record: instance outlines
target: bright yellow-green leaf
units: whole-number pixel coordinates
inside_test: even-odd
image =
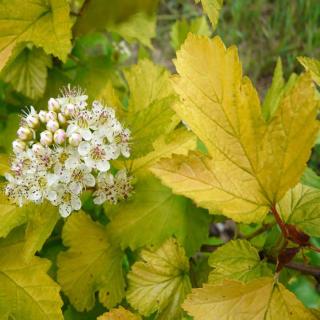
[[[143,250],[141,254],[142,261],[138,261],[132,266],[132,270],[128,273],[129,286],[127,294],[127,299],[131,306],[138,310],[140,314],[147,316],[157,311],[157,319],[168,320],[176,320],[181,318],[182,311],[180,305],[183,301],[186,295],[191,289],[191,283],[188,275],[189,267],[189,262],[182,247],[178,244],[176,240],[171,238],[164,243],[161,247],[156,250]]]
[[[144,155],[153,150],[153,143],[160,135],[167,133],[168,129],[171,129],[171,124],[174,119],[174,113],[171,107],[176,102],[176,97],[172,95],[166,98],[159,100],[155,100],[149,107],[134,113],[129,113],[126,121],[126,126],[130,129],[132,137],[131,143],[131,158],[136,158]]]
[[[137,315],[127,310],[121,306],[117,308],[107,312],[97,318],[97,320],[137,320],[141,319],[140,316]]]
[[[266,121],[269,121],[272,117],[277,109],[282,98],[286,91],[290,89],[294,84],[297,78],[297,74],[292,74],[289,79],[287,83],[285,82],[283,74],[282,62],[280,58],[278,58],[275,70],[273,76],[272,83],[266,94],[263,104],[262,109],[262,113]]]
[[[169,73],[162,67],[155,65],[150,60],[141,60],[138,64],[130,68],[125,74],[128,83],[130,94],[127,118],[125,122],[132,132],[132,153],[131,158],[140,157],[153,150],[153,142],[162,134],[167,133],[173,129],[175,125],[179,122],[172,109],[173,104],[177,103],[177,99],[174,94],[172,86],[169,80]]]
[[[11,83],[14,89],[19,92],[32,99],[40,98],[43,94],[46,86],[47,72],[47,67],[51,67],[51,57],[46,54],[42,49],[34,47],[30,49],[26,47],[17,55],[13,61],[12,61],[3,69],[2,74],[4,81]]]
[[[23,42],[31,42],[38,46],[42,47],[47,54],[52,54],[65,61],[71,48],[71,21],[69,15],[69,6],[67,0],[40,0],[36,1],[28,0],[0,0],[0,70],[5,65],[17,44]]]
[[[223,5],[223,0],[195,0],[196,3],[199,3],[201,1],[203,8],[204,11],[208,16],[212,25],[213,29],[215,29],[217,25],[220,13],[220,11]]]
[[[135,112],[147,108],[156,100],[160,100],[174,94],[174,91],[170,82],[169,77],[169,72],[163,67],[154,64],[148,60],[140,60],[139,63],[131,67],[125,72],[125,76],[128,83],[130,93],[129,104],[128,108],[130,112]]]
[[[180,128],[172,132],[166,136],[160,136],[153,144],[153,148],[154,150],[143,157],[135,159],[130,163],[129,167],[131,171],[135,174],[142,171],[147,169],[156,162],[160,159],[164,157],[169,157],[175,154],[180,154],[187,155],[190,150],[195,150],[197,146],[197,139],[195,135],[189,131],[184,128]]]
[[[183,304],[184,309],[197,320],[247,320],[251,319],[260,320],[272,320],[276,319],[287,320],[316,320],[316,317],[307,309],[303,305],[294,294],[289,291],[280,283],[275,283],[273,278],[260,278],[246,284],[234,281],[227,281],[218,285],[206,285],[200,289],[193,289],[191,294],[187,298]]]
[[[142,44],[147,47],[152,48],[151,39],[155,37],[156,33],[156,15],[150,15],[144,12],[139,12],[129,17],[129,19],[124,21],[117,24],[111,24],[107,26],[108,31],[112,31],[117,33],[129,42],[138,41]]]
[[[155,178],[150,174],[138,177],[138,181],[135,187],[135,192],[132,199],[128,200],[110,208],[105,212],[110,216],[112,221],[108,224],[107,228],[114,243],[119,243],[124,248],[129,247],[133,250],[149,244],[158,245],[172,235],[176,236],[179,241],[184,247],[188,255],[192,255],[207,239],[209,221],[209,217],[206,211],[200,208],[195,207],[190,200],[183,197],[172,194],[171,190],[161,184],[159,180]]]
[[[298,61],[303,65],[306,70],[310,72],[314,81],[319,85],[320,85],[320,61],[313,58],[305,57],[298,57]]]
[[[24,255],[27,259],[31,258],[36,252],[40,250],[45,242],[52,232],[60,216],[59,215],[57,207],[54,206],[47,202],[37,205],[32,205],[32,213],[27,225],[26,230],[25,238]]]
[[[63,303],[59,295],[60,288],[47,274],[50,264],[49,260],[34,257],[28,261],[24,261],[23,254],[24,243],[23,241],[24,233],[23,229],[16,230],[5,239],[0,240],[0,301],[1,319],[9,319],[56,320],[63,319],[61,310]]]
[[[297,184],[294,188],[289,190],[282,199],[278,202],[277,207],[282,218],[285,222],[296,225],[299,228],[311,236],[320,237],[320,190],[307,186],[301,184]]]
[[[320,189],[320,176],[317,175],[312,169],[307,167],[304,172],[301,178],[301,183],[308,186],[318,189]]]
[[[176,193],[190,197],[198,204],[207,208],[212,212],[219,212],[237,221],[246,222],[259,221],[264,217],[269,207],[282,198],[286,191],[298,182],[307,161],[319,127],[316,118],[318,102],[315,98],[315,91],[309,74],[300,75],[293,87],[284,95],[272,119],[268,123],[263,119],[259,98],[249,79],[243,75],[236,47],[226,48],[219,37],[210,39],[190,34],[182,48],[177,54],[176,66],[179,74],[175,79],[174,86],[183,103],[173,105],[176,111],[207,147],[209,156],[192,153],[189,157],[175,156],[171,159],[162,160],[152,168],[153,172]]]
[[[7,154],[0,154],[0,175],[2,176],[6,175],[4,174],[10,171],[9,160],[10,162],[9,157]]]
[[[68,218],[63,230],[63,242],[69,249],[65,252],[61,252],[58,258],[58,280],[61,285],[63,290],[75,308],[80,311],[89,310],[95,305],[95,293],[99,291],[99,299],[106,307],[111,308],[116,304],[120,302],[124,293],[124,282],[122,268],[123,253],[116,247],[110,245],[105,228],[98,223],[91,220],[89,216],[81,212],[74,214]]]
[[[209,275],[209,283],[219,283],[226,279],[238,280],[243,282],[247,282],[259,277],[272,275],[272,271],[265,262],[261,261],[257,250],[251,245],[249,241],[243,240],[233,240],[220,247],[210,255],[208,263],[213,269]]]
[[[21,208],[15,205],[10,203],[7,198],[1,190],[0,193],[0,237],[6,237],[11,230],[16,227],[20,225],[25,223],[27,220],[27,210],[28,210],[27,206],[25,206]]]
[[[211,35],[211,31],[206,18],[205,16],[201,16],[194,19],[189,22],[184,18],[180,20],[177,20],[172,26],[170,34],[171,42],[171,44],[174,49],[174,50],[178,50],[187,37],[188,33],[190,32],[195,34],[209,36]]]

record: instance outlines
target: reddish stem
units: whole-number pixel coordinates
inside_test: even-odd
[[[289,237],[288,236],[288,234],[287,229],[285,224],[282,220],[275,206],[273,206],[272,205],[271,210],[274,216],[276,221],[280,228],[285,238]]]

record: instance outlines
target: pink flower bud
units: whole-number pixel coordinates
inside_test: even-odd
[[[65,142],[66,138],[66,132],[64,130],[60,129],[58,129],[54,134],[54,142],[57,144],[61,144]]]
[[[48,107],[49,111],[58,112],[60,111],[60,106],[57,100],[53,98],[50,98],[48,102]]]
[[[40,143],[36,143],[32,145],[32,151],[36,154],[42,153],[41,152],[45,149],[44,148]]]
[[[40,123],[38,114],[31,114],[26,117],[26,122],[30,128],[31,128],[35,129],[39,127]]]
[[[21,152],[25,150],[26,148],[26,143],[20,140],[14,140],[12,144],[13,152],[16,153],[16,154]]]
[[[51,145],[53,141],[53,137],[52,132],[51,132],[47,130],[46,130],[40,133],[40,143],[45,146],[47,146]]]
[[[54,132],[58,130],[59,129],[59,125],[58,121],[54,120],[49,120],[47,123],[46,127],[49,131]]]
[[[46,115],[46,122],[50,121],[51,120],[56,120],[57,118],[57,113],[52,111],[48,111]]]
[[[68,140],[70,144],[70,145],[75,146],[75,147],[79,145],[82,140],[82,138],[80,134],[78,133],[72,133]]]
[[[38,115],[39,115],[39,118],[42,123],[44,123],[48,120],[46,120],[47,114],[47,112],[43,110],[41,110]]]
[[[17,132],[17,135],[19,139],[26,141],[31,139],[32,138],[32,134],[31,130],[27,127],[20,127]]]
[[[61,113],[58,113],[58,120],[61,125],[65,125],[67,121],[65,116]]]
[[[74,115],[76,111],[76,107],[72,104],[67,104],[65,108],[64,113],[67,117],[70,117]]]

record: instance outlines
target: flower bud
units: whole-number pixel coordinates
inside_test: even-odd
[[[39,127],[40,123],[39,119],[39,115],[37,114],[31,114],[26,117],[26,122],[30,128],[31,128],[35,129]]]
[[[70,144],[70,145],[75,146],[75,147],[79,145],[82,140],[82,138],[80,134],[75,132],[71,134],[68,140]]]
[[[38,115],[39,115],[39,118],[42,123],[44,123],[48,120],[46,120],[47,114],[47,112],[43,110],[41,110]]]
[[[67,117],[70,117],[74,115],[76,111],[76,107],[72,104],[68,103],[70,104],[67,104],[65,108],[64,113]]]
[[[36,154],[42,153],[41,152],[45,149],[44,148],[40,143],[36,143],[32,145],[32,151]]]
[[[60,124],[61,125],[65,125],[67,121],[65,116],[61,113],[58,113],[58,120]]]
[[[61,144],[65,142],[66,138],[66,132],[62,129],[58,129],[54,134],[54,142],[57,144]]]
[[[24,151],[26,148],[26,143],[20,140],[14,140],[12,144],[13,152],[17,154],[18,153]]]
[[[54,120],[49,120],[47,123],[46,127],[49,131],[54,132],[58,130],[59,129],[59,125],[58,121]]]
[[[57,113],[52,111],[48,111],[46,115],[46,122],[50,121],[51,120],[56,120],[57,118]]]
[[[17,132],[17,134],[18,138],[24,141],[30,140],[32,138],[32,134],[31,130],[27,127],[20,127]]]
[[[48,107],[49,111],[58,112],[60,111],[60,106],[57,100],[53,98],[50,98],[48,102]]]
[[[45,146],[47,146],[51,145],[53,141],[53,137],[52,132],[51,132],[47,130],[46,130],[40,133],[40,143]]]

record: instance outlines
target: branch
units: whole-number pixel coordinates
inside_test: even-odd
[[[291,261],[291,262],[288,263],[284,265],[287,268],[299,271],[303,273],[312,275],[318,277],[320,276],[320,268],[317,267],[304,264]]]

